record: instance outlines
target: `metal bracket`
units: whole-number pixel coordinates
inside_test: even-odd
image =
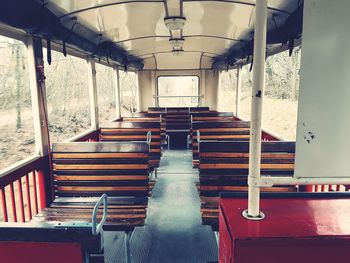
[[[255,216],[250,216],[248,213],[248,209],[247,209],[243,211],[242,214],[243,217],[249,220],[255,221],[259,221],[264,219],[265,218],[265,214],[264,213],[260,211],[258,216],[254,217]]]

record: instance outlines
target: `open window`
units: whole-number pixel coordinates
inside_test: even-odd
[[[27,48],[23,42],[2,36],[0,36],[0,79],[1,83],[0,88],[0,124],[1,128],[0,145],[0,170],[10,166],[35,154],[35,143],[34,128],[32,106],[30,86],[29,81],[28,58]]]
[[[114,75],[113,68],[105,66],[101,64],[96,63],[96,70],[97,92],[100,123],[111,121],[116,118],[116,109],[115,92],[114,79],[115,81]]]
[[[157,102],[159,107],[199,107],[199,76],[159,76],[157,85],[158,89],[158,98]]]
[[[65,57],[62,53],[52,50],[52,60],[51,65],[48,65],[46,56],[47,52],[45,48],[44,53],[46,84],[46,91],[48,111],[50,138],[52,142],[58,142],[65,141],[91,128],[90,103],[89,94],[88,71],[87,61],[80,58],[68,55]]]

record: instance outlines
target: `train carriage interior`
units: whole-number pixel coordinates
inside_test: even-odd
[[[255,263],[307,263],[350,262],[350,170],[349,153],[350,113],[348,109],[350,73],[349,0],[125,0],[3,0],[0,4],[0,254],[0,263],[62,263]]]

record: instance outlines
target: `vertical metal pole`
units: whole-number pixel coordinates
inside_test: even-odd
[[[99,129],[99,119],[97,90],[96,71],[95,61],[90,58],[88,60],[88,69],[89,89],[90,106],[91,120],[91,127],[94,131]]]
[[[158,85],[156,77],[156,71],[154,70],[152,70],[150,74],[151,74],[150,78],[151,76],[150,82],[151,88],[154,92],[155,96],[154,97],[154,105],[155,107],[159,107],[159,98]]]
[[[38,178],[41,195],[40,198],[41,208],[43,208],[50,204],[53,197],[52,184],[52,180],[50,170],[50,160],[49,141],[48,118],[45,81],[44,76],[44,65],[41,39],[29,37],[27,42],[28,52],[29,79],[30,81],[34,128],[35,136],[36,152],[44,158],[43,167],[39,172],[43,175]]]
[[[267,20],[267,0],[256,1],[255,16],[254,46],[253,67],[253,84],[252,91],[251,114],[250,146],[249,165],[249,172],[248,183],[249,187],[248,194],[248,209],[246,212],[246,217],[255,220],[263,218],[263,215],[260,211],[260,188],[256,186],[256,182],[260,179],[261,145],[261,138],[262,116],[263,101],[265,82],[266,34]]]
[[[240,65],[238,65],[237,70],[237,74],[236,91],[236,105],[235,113],[236,117],[239,117],[240,113],[240,108],[241,96],[242,80],[242,76],[241,72],[242,70],[242,66]]]
[[[120,84],[120,78],[118,66],[114,68],[115,76],[115,94],[116,112],[116,118],[119,119],[121,118],[121,106],[120,99],[121,95],[120,89],[121,91]]]

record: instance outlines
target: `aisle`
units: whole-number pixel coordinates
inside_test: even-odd
[[[149,206],[147,214],[146,226],[136,230],[133,238],[131,247],[132,257],[132,262],[171,263],[202,263],[209,261],[217,260],[217,249],[216,240],[211,228],[201,225],[200,208],[200,203],[195,184],[198,179],[198,174],[197,170],[192,168],[191,158],[191,151],[181,150],[173,150],[165,152],[162,158],[161,167],[158,171],[158,181],[149,202]],[[123,262],[124,250],[124,246],[121,234],[109,234],[106,238],[106,243],[114,243],[114,250],[109,253],[117,256],[118,260],[112,258],[107,262]]]

